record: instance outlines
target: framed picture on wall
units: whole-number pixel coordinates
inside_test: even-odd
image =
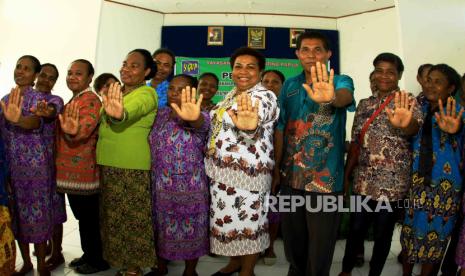
[[[296,48],[297,46],[297,39],[299,35],[305,31],[304,29],[290,29],[290,48]]]
[[[258,49],[265,49],[265,28],[259,27],[249,27],[248,30],[248,47]]]
[[[207,45],[214,46],[219,46],[223,45],[224,32],[223,34],[224,29],[221,25],[221,27],[217,26],[210,26],[209,28],[208,26],[207,39]]]

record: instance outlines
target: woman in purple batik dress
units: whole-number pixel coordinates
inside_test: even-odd
[[[52,201],[53,221],[54,227],[52,241],[47,246],[47,256],[51,253],[51,257],[45,262],[48,270],[52,271],[65,262],[62,252],[63,223],[67,220],[64,194],[56,192],[56,170],[55,166],[56,150],[55,139],[56,141],[56,126],[58,114],[62,113],[64,105],[63,99],[57,95],[52,95],[52,90],[55,85],[59,75],[57,67],[54,64],[46,63],[41,65],[41,70],[38,75],[35,87],[35,91],[45,94],[46,99],[40,102],[37,107],[33,111],[36,116],[42,117],[43,121],[43,136],[49,155],[52,159],[52,183],[54,191]]]
[[[198,275],[195,270],[199,258],[209,252],[208,220],[209,204],[209,195],[208,182],[203,163],[204,156],[203,151],[210,122],[207,112],[200,112],[201,98],[196,102],[196,88],[191,88],[197,86],[195,78],[185,75],[177,75],[171,81],[168,88],[168,102],[172,108],[160,108],[149,138],[152,160],[152,190],[154,221],[154,227],[156,235],[158,262],[158,273],[162,275],[167,273],[166,260],[185,260],[185,269],[183,275],[188,276]]]
[[[11,93],[2,99],[2,114],[0,121],[0,125],[6,149],[6,156],[9,166],[9,171],[14,205],[13,220],[13,228],[24,262],[19,274],[25,274],[33,269],[33,264],[29,261],[29,243],[34,243],[37,256],[38,271],[40,276],[51,275],[45,264],[45,258],[46,242],[51,238],[53,226],[52,201],[54,189],[52,179],[52,170],[53,162],[43,138],[43,120],[31,112],[31,108],[36,107],[38,103],[45,99],[45,95],[32,90],[32,86],[41,68],[40,62],[34,56],[23,56],[18,60],[14,72],[14,76],[17,87],[12,89]]]

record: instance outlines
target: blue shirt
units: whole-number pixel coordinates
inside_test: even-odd
[[[279,97],[280,114],[277,127],[284,134],[283,154],[280,168],[284,176],[284,185],[288,185],[295,189],[323,193],[342,192],[343,182],[345,141],[346,110],[355,111],[355,100],[349,106],[342,108],[337,108],[329,104],[319,104],[312,101],[308,96],[306,91],[302,86],[305,81],[305,73],[298,75],[285,81]],[[334,75],[334,82],[335,90],[348,89],[353,95],[354,87],[352,79],[344,75]]]
[[[167,80],[165,80],[159,84],[155,87],[154,87],[158,96],[158,108],[166,107],[167,105],[167,93],[169,85],[169,81]],[[150,80],[146,82],[147,86],[152,86],[151,84],[151,80]]]

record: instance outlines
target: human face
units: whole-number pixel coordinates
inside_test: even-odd
[[[154,59],[157,65],[157,72],[155,76],[155,79],[160,81],[160,82],[165,80],[172,74],[173,70],[173,62],[174,62],[170,55],[165,53],[160,53],[155,56]]]
[[[145,81],[145,77],[150,73],[150,69],[145,67],[145,63],[143,55],[137,52],[133,52],[128,54],[126,58],[123,62],[122,66],[120,70],[120,78],[123,84],[128,87],[140,85]]]
[[[23,58],[19,60],[18,59],[14,72],[14,78],[15,82],[19,87],[32,86],[34,82],[37,77],[37,73],[34,70],[34,65],[32,61],[28,58]]]
[[[37,83],[35,87],[37,91],[44,92],[51,92],[58,78],[56,70],[53,67],[49,66],[44,66],[39,73],[37,79]]]
[[[111,84],[117,82],[117,80],[113,78],[109,78],[105,83],[98,93],[101,95],[105,94],[107,93],[109,88]]]
[[[260,80],[260,71],[258,61],[254,56],[248,55],[241,55],[236,58],[233,67],[232,74],[232,78],[237,88],[237,90],[241,92],[246,91],[256,85]]]
[[[417,80],[421,86],[422,87],[422,91],[425,91],[425,86],[427,82],[428,75],[430,68],[429,66],[428,68],[424,68],[421,75],[417,75]]]
[[[277,97],[279,95],[281,88],[283,84],[280,78],[276,73],[272,72],[267,72],[263,77],[262,81],[262,85],[269,90],[273,91]]]
[[[374,79],[374,83],[376,87],[379,91],[383,93],[387,93],[392,91],[398,88],[398,82],[402,76],[398,72],[396,68],[395,64],[389,62],[381,61],[375,65],[374,74],[373,73]]]
[[[81,92],[88,88],[92,80],[93,75],[89,75],[88,68],[87,64],[80,62],[73,62],[70,66],[67,73],[66,82],[68,87],[72,92],[77,93]]]
[[[206,75],[199,80],[198,87],[197,89],[199,93],[203,95],[203,99],[206,100],[211,100],[211,99],[216,93],[218,89],[218,83],[215,78],[211,77],[213,76]]]
[[[168,90],[167,92],[168,100],[168,104],[175,103],[180,107],[182,90],[186,88],[189,84],[188,80],[186,78],[182,77],[175,77],[177,78],[173,78],[169,84]]]
[[[303,39],[301,42],[301,47],[295,52],[305,72],[310,73],[311,67],[316,66],[316,62],[320,62],[322,64],[326,64],[331,56],[332,52],[329,50],[325,50],[323,42],[319,39],[315,39],[312,38],[308,39]]]
[[[436,105],[441,98],[444,104],[448,96],[454,91],[455,87],[452,85],[450,85],[445,75],[439,71],[435,70],[428,73],[426,85],[425,86],[425,90],[423,92],[426,98],[431,104]]]

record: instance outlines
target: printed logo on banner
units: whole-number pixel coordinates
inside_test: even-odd
[[[185,74],[195,76],[199,74],[199,62],[195,60],[183,60],[182,63],[182,74]]]

